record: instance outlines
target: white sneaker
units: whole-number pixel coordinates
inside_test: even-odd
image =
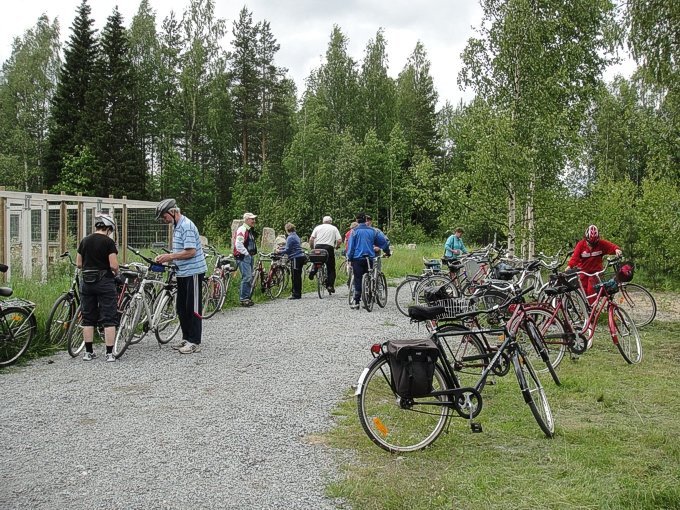
[[[82,361],[91,361],[97,357],[96,353],[92,352],[93,353],[87,352],[86,351],[82,359],[84,360]]]
[[[181,340],[181,341],[171,346],[172,349],[175,350],[179,350],[187,344],[187,341],[185,340]]]
[[[201,349],[199,345],[188,342],[186,342],[184,346],[178,349],[178,352],[182,354],[188,354],[200,352]]]
[[[107,353],[106,356],[106,362],[116,362],[117,360],[113,353]]]
[[[589,350],[592,346],[593,342],[592,337],[589,337],[586,346],[586,350]]]

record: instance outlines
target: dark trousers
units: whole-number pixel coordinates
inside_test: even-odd
[[[202,286],[204,277],[204,273],[183,277],[177,277],[177,294],[176,305],[182,333],[182,339],[197,345],[201,343],[202,333]]]
[[[291,264],[291,269],[292,287],[291,296],[293,297],[300,298],[302,291],[302,277],[303,267],[306,261],[306,257],[297,257],[292,259]]]
[[[315,248],[327,250],[328,256],[326,263],[327,273],[327,287],[334,287],[335,282],[336,278],[336,267],[334,251],[334,247],[329,245],[321,244],[313,246]]]
[[[354,301],[357,305],[361,300],[362,288],[362,280],[363,276],[368,270],[368,260],[364,257],[360,259],[352,261],[352,267],[354,282]]]

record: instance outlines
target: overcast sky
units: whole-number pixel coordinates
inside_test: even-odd
[[[272,32],[281,46],[275,60],[277,65],[289,69],[288,76],[295,80],[299,93],[304,90],[304,81],[311,71],[323,62],[333,25],[337,24],[349,39],[349,53],[358,63],[362,60],[367,42],[375,37],[377,30],[382,26],[386,38],[390,75],[396,78],[419,39],[423,43],[431,63],[431,72],[439,98],[439,107],[447,100],[455,105],[460,100],[468,101],[473,95],[471,91],[461,91],[457,84],[457,76],[461,66],[460,55],[469,37],[474,35],[473,28],[480,23],[481,9],[477,0],[249,0],[245,2],[229,2],[216,0],[216,16],[227,20],[229,35],[225,42],[225,46],[231,42],[231,27],[244,4],[252,14],[254,22],[265,20],[270,22]],[[10,57],[12,40],[35,25],[40,15],[45,12],[51,20],[57,17],[60,23],[62,44],[68,39],[80,0],[9,0],[4,2],[0,24],[0,63]],[[89,0],[96,29],[101,30],[116,4],[128,27],[139,6],[139,0]],[[155,12],[158,26],[172,9],[180,18],[190,0],[149,0]],[[630,63],[609,72],[612,76],[615,71],[630,75]]]

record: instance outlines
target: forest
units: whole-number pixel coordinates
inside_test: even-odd
[[[379,26],[358,61],[348,53],[348,39],[339,25],[333,26],[323,60],[299,90],[275,60],[280,46],[269,22],[243,7],[229,24],[215,15],[215,0],[188,0],[184,12],[157,19],[147,0],[142,0],[128,24],[115,7],[99,31],[86,0],[81,1],[62,47],[59,23],[44,16],[13,41],[12,52],[0,70],[0,183],[9,190],[62,192],[152,200],[173,196],[210,239],[227,241],[231,220],[248,210],[279,230],[289,220],[305,233],[329,213],[344,232],[356,212],[364,209],[395,243],[441,240],[456,227],[463,226],[468,244],[484,244],[497,238],[522,257],[571,247],[591,222],[657,281],[680,264],[680,1],[667,0],[480,0],[484,16],[462,52],[463,67],[458,76],[459,87],[475,92],[470,102],[439,106],[426,48],[418,42],[395,79],[389,76],[388,40]],[[604,81],[604,70],[628,50],[638,66],[633,76]]]

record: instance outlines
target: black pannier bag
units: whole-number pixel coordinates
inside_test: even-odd
[[[397,394],[403,398],[417,398],[426,396],[432,392],[433,388],[432,382],[436,364],[439,354],[436,344],[430,339],[418,340],[396,340],[387,342],[387,350],[391,373],[393,386]]]
[[[499,263],[498,265],[494,267],[492,271],[492,275],[493,279],[504,280],[508,281],[512,280],[513,276],[517,273],[513,267],[507,264],[503,263]]]
[[[314,249],[309,252],[308,256],[309,260],[313,263],[322,263],[326,262],[328,256],[328,252],[324,249]]]

